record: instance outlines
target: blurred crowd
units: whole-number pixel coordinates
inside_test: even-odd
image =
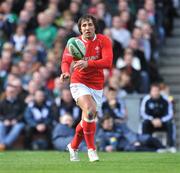
[[[114,57],[112,70],[104,70],[105,78],[105,92],[104,101],[110,99],[110,105],[114,106],[113,100],[108,93],[115,90],[119,100],[128,94],[148,94],[153,83],[162,83],[163,80],[159,73],[158,66],[160,57],[159,53],[165,41],[165,38],[172,36],[173,24],[174,18],[178,16],[179,0],[88,0],[5,0],[0,2],[0,150],[11,148],[21,133],[24,135],[24,147],[30,149],[47,149],[53,147],[60,150],[64,150],[67,143],[66,141],[71,141],[74,133],[74,128],[80,119],[81,113],[73,100],[68,87],[68,82],[63,85],[59,82],[61,56],[68,39],[79,35],[77,24],[78,18],[87,13],[94,15],[98,21],[99,32],[109,36],[113,44],[113,51]],[[109,116],[104,116],[105,113],[100,113],[98,120],[100,131],[106,121],[123,124],[127,119],[127,110],[120,106],[122,111],[117,112],[119,119],[116,120],[113,116],[113,112],[108,112]],[[164,147],[154,139],[150,139],[150,136],[139,136],[136,134],[131,134],[135,139],[131,142],[137,147],[141,143],[148,140],[152,142],[156,149]],[[115,136],[128,131],[128,127],[117,127]],[[162,84],[164,93],[168,87]],[[114,135],[110,142],[116,142]],[[104,150],[116,150],[111,147]],[[85,150],[83,143],[80,149]],[[121,145],[118,149],[122,149]]]

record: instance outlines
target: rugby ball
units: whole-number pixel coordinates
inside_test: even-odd
[[[79,60],[83,58],[84,57],[86,52],[86,48],[83,42],[78,38],[73,37],[69,39],[67,43],[67,47],[69,52],[74,58]]]

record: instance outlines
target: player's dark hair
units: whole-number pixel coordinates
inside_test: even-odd
[[[92,20],[93,23],[95,27],[95,33],[98,33],[98,29],[97,20],[94,16],[88,14],[86,15],[85,15],[80,18],[79,17],[78,24],[78,28],[80,33],[82,34],[81,27],[82,21],[87,21]]]

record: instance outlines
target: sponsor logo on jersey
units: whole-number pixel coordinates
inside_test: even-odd
[[[96,60],[100,58],[97,56],[90,56],[89,57],[85,57],[82,59],[87,61],[88,60]]]

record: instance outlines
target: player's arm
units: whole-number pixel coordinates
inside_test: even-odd
[[[63,53],[61,65],[61,69],[62,73],[60,76],[60,81],[63,82],[68,79],[70,78],[71,64],[73,60],[72,56],[70,55],[67,49],[66,47]]]
[[[104,36],[102,42],[102,59],[96,60],[97,61],[92,60],[88,60],[88,67],[103,68],[111,68],[112,65],[113,55],[112,47],[112,43],[108,37]]]

